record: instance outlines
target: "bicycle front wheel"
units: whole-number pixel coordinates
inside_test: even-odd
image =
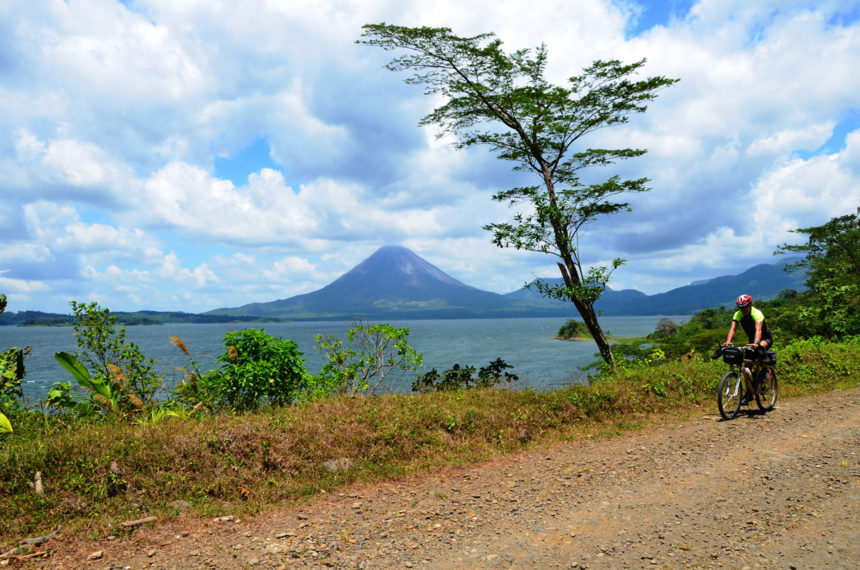
[[[721,416],[727,420],[733,419],[738,414],[741,404],[741,399],[745,390],[741,371],[732,371],[726,373],[720,381],[718,391],[718,405]]]
[[[777,400],[778,388],[776,373],[771,369],[765,369],[761,378],[755,394],[756,403],[761,411],[766,412],[773,409]]]

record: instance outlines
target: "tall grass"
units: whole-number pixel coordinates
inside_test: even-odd
[[[573,386],[545,393],[491,389],[369,397],[341,396],[295,406],[258,412],[191,419],[169,418],[160,423],[133,424],[107,419],[99,423],[31,413],[15,416],[16,431],[0,441],[0,544],[45,532],[60,521],[67,527],[115,533],[121,521],[151,515],[166,516],[177,512],[176,500],[189,502],[195,512],[208,515],[259,511],[269,505],[298,500],[353,483],[391,479],[448,465],[487,460],[530,446],[635,428],[654,418],[684,414],[703,405],[713,408],[717,382],[727,366],[695,358],[623,370],[615,375],[596,379],[588,386]],[[808,340],[780,351],[780,398],[858,385],[860,375],[860,344],[856,338],[840,344]],[[350,467],[330,471],[325,462],[348,458]],[[40,471],[45,491],[36,495],[30,483]]]

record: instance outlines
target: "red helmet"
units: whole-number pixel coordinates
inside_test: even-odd
[[[752,297],[750,295],[744,294],[737,298],[736,302],[737,308],[743,308],[752,305],[753,301]]]

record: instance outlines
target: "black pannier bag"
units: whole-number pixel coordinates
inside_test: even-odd
[[[744,352],[741,347],[725,347],[722,351],[723,359],[725,363],[730,364],[741,364],[743,361],[743,356]]]
[[[762,359],[762,363],[769,366],[772,366],[776,364],[776,356],[775,352],[771,351],[767,351]]]

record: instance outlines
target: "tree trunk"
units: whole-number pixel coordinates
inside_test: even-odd
[[[558,266],[566,286],[571,289],[582,286],[579,272],[570,251],[570,242],[565,224],[556,217],[552,217],[551,222],[556,243],[564,263],[559,262]],[[615,372],[616,367],[611,348],[598,322],[592,302],[580,299],[572,295],[570,299],[576,307],[598,347],[599,352],[608,366]],[[553,210],[557,209],[553,177],[547,164],[541,160],[541,171],[548,194],[549,201]]]
[[[600,353],[607,365],[611,368],[613,372],[616,371],[616,367],[611,347],[600,326],[592,303],[580,300],[575,297],[571,297],[571,300],[581,316],[597,346]],[[572,288],[581,285],[572,260],[566,260],[568,267],[561,263],[558,264],[563,280],[568,288]]]
[[[614,358],[610,345],[603,332],[598,322],[597,317],[592,304],[573,301],[576,307],[583,319],[598,347],[598,349],[605,362],[609,365],[613,372],[616,370]]]

